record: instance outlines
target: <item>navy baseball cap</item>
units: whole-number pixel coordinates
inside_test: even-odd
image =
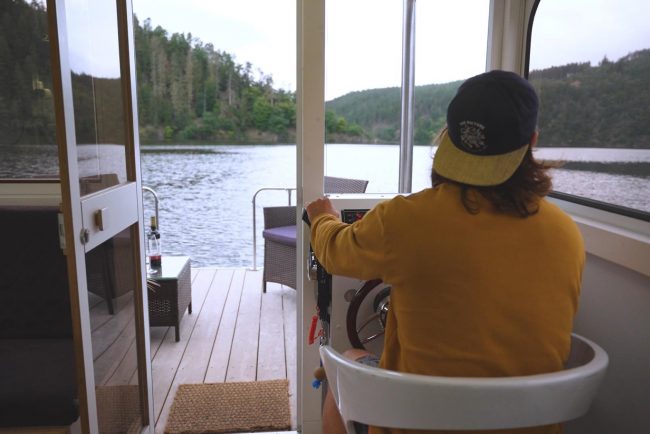
[[[439,138],[438,148],[434,160],[434,170],[443,177],[465,184],[480,186],[491,186],[498,185],[508,180],[514,173],[521,163],[536,129],[539,102],[536,92],[529,82],[517,74],[509,71],[494,70],[470,78],[461,85],[447,108],[447,128]]]

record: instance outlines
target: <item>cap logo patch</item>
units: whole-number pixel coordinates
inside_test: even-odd
[[[485,135],[485,126],[480,123],[472,121],[460,121],[460,136],[461,144],[468,152],[475,153],[483,152],[487,147]]]

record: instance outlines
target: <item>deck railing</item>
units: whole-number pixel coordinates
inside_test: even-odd
[[[154,198],[156,222],[158,230],[160,230],[159,207],[159,199],[157,193],[151,188],[146,186],[142,186],[142,188],[143,192],[147,192],[151,194],[152,194],[153,198]]]

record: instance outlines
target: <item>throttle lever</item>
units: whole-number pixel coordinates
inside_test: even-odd
[[[302,219],[310,228],[311,224],[311,223],[306,209],[303,209],[302,218]]]
[[[310,245],[310,249],[307,260],[307,264],[308,276],[309,280],[318,280],[318,276],[317,267],[318,269],[317,261],[313,252]],[[311,223],[306,209],[303,209],[302,219],[310,228]]]
[[[307,260],[308,278],[313,281],[317,281],[317,289],[316,293],[318,312],[318,316],[323,324],[323,330],[329,330],[329,325],[330,317],[329,310],[331,302],[331,275],[320,265],[313,252],[310,245],[309,254]],[[311,223],[308,215],[306,209],[303,209],[302,220],[311,228]]]

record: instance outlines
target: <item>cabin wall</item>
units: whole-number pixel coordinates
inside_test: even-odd
[[[0,184],[0,206],[59,206],[61,202],[61,187],[59,182],[18,182],[2,181]]]
[[[567,424],[566,434],[621,433],[632,434],[650,433],[650,414],[647,409],[650,402],[650,277],[589,253],[585,269],[579,309],[575,323],[575,332],[592,340],[604,348],[610,359],[607,375],[588,414],[582,418]]]

